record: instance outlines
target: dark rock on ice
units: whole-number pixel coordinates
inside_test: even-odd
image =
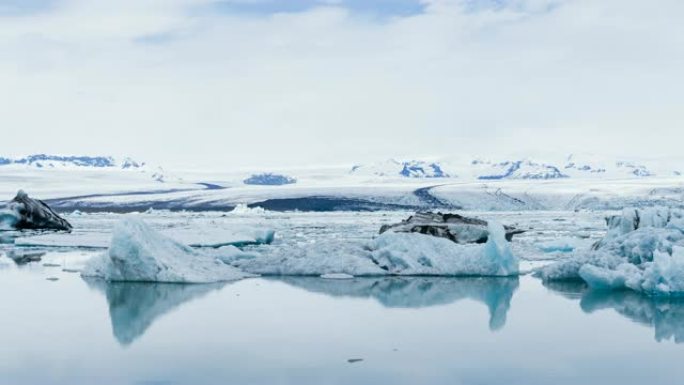
[[[454,242],[462,244],[471,243],[483,243],[487,242],[489,234],[487,221],[476,218],[465,217],[457,214],[425,212],[418,212],[407,219],[395,224],[383,225],[380,230],[380,235],[386,231],[401,232],[412,232],[430,235],[438,237],[446,238]],[[524,230],[517,229],[510,226],[504,226],[506,239],[510,242],[513,236],[524,232]]]
[[[31,229],[42,230],[40,229],[69,231],[73,228],[71,224],[52,210],[47,204],[40,200],[30,198],[23,190],[20,190],[14,199],[7,204],[7,209],[17,217],[13,227],[19,230],[26,229]]]

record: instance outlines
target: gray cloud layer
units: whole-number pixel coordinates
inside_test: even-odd
[[[7,6],[0,14],[0,111],[2,118],[1,153],[11,155],[42,152],[130,155],[167,164],[278,165],[355,162],[397,156],[426,156],[468,153],[496,157],[510,153],[594,151],[623,155],[678,155],[684,134],[684,78],[681,73],[684,64],[684,1],[597,0],[425,1],[413,12],[394,12],[380,1],[375,9],[341,1],[314,3],[286,13],[263,6],[256,12],[236,12],[206,0],[140,1],[58,0],[32,3],[27,9]]]

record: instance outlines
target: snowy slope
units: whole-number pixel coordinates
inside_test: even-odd
[[[647,206],[657,204],[684,206],[684,177],[671,171],[677,168],[678,162],[626,161],[607,158],[573,155],[542,161],[528,159],[498,162],[468,159],[435,161],[388,161],[356,167],[351,171],[347,166],[279,169],[215,170],[209,169],[174,171],[171,178],[146,165],[125,167],[126,162],[114,162],[115,166],[75,165],[40,167],[14,162],[0,166],[0,202],[11,199],[19,188],[63,211],[82,210],[101,211],[144,211],[150,208],[181,210],[230,210],[240,203],[273,210],[404,210],[427,209],[456,210],[540,210],[619,209],[624,206]],[[264,186],[243,184],[246,178],[270,172],[296,179],[297,183]]]

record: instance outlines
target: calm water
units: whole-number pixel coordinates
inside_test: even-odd
[[[36,264],[20,267],[5,265],[0,267],[0,384],[286,384],[400,384],[404,383],[471,384],[678,384],[684,376],[684,335],[684,302],[651,300],[635,294],[587,292],[580,284],[559,284],[547,288],[529,275],[514,279],[388,278],[334,281],[317,278],[255,279],[220,285],[114,284],[83,280],[79,275]]]

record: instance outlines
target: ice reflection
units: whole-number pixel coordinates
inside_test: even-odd
[[[673,339],[676,344],[684,343],[684,298],[670,297],[650,297],[640,293],[632,291],[591,290],[582,282],[567,281],[563,282],[544,283],[547,288],[570,299],[579,299],[581,308],[585,313],[590,314],[600,310],[609,309],[613,310],[622,316],[634,322],[655,329],[655,340],[659,342]]]
[[[85,279],[89,286],[105,294],[109,307],[109,313],[111,321],[113,334],[117,341],[124,346],[129,345],[144,334],[149,327],[160,317],[185,303],[201,297],[210,292],[221,289],[227,283],[205,284],[180,284],[158,283],[110,282],[94,279]]]
[[[462,299],[472,299],[482,303],[488,307],[490,316],[489,326],[491,330],[500,330],[505,324],[507,315],[513,295],[519,285],[518,278],[488,278],[480,277],[474,278],[414,277],[393,277],[357,278],[346,280],[325,279],[316,277],[279,277],[274,279],[311,292],[321,293],[335,297],[346,297],[373,298],[386,307],[393,308],[418,308],[449,304]]]

